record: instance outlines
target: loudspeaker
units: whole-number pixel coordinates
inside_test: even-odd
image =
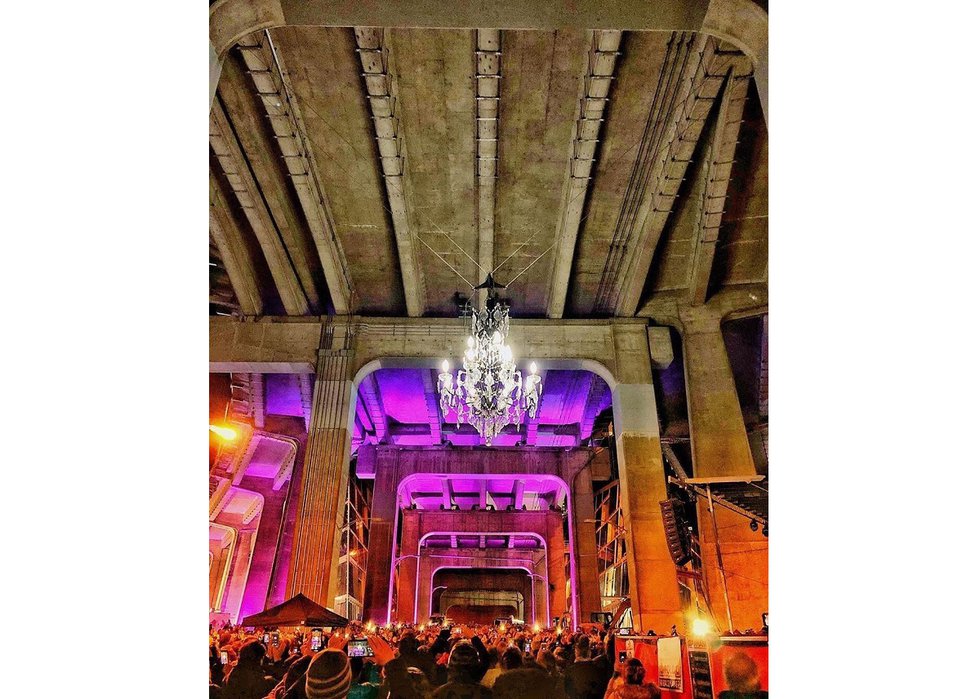
[[[684,505],[679,499],[670,499],[660,502],[668,547],[675,565],[682,566],[691,560],[691,550],[688,525],[684,516]]]

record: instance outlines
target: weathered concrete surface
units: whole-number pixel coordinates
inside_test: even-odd
[[[275,43],[290,71],[290,77],[310,142],[320,168],[320,183],[330,204],[336,232],[352,272],[354,291],[352,306],[359,313],[404,313],[405,304],[394,233],[390,220],[373,127],[353,30],[312,27],[286,27],[272,32]]]
[[[568,157],[569,137],[578,115],[584,58],[589,48],[590,33],[579,31],[536,32],[518,31],[503,33],[499,166],[497,186],[497,229],[493,258],[501,265],[494,277],[507,284],[533,262],[534,266],[507,288],[507,295],[521,301],[518,310],[524,316],[544,316],[547,311],[550,269],[553,265],[556,222],[562,217],[563,189],[570,165]]]
[[[391,64],[396,66],[400,127],[404,140],[407,188],[411,203],[408,225],[412,235],[417,235],[473,284],[480,283],[480,274],[469,258],[478,259],[474,167],[475,103],[473,97],[473,38],[468,30],[395,29],[391,31]],[[452,294],[458,290],[468,296],[471,290],[467,283],[419,241],[413,241],[417,248],[419,282],[424,282],[422,304],[425,313],[444,316],[453,314]],[[402,273],[408,275],[403,262]]]
[[[299,505],[289,577],[289,596],[302,593],[323,606],[333,609],[337,586],[337,572],[339,557],[339,533],[342,529],[349,468],[350,438],[347,428],[352,373],[349,349],[329,350],[321,350],[318,364],[306,458],[302,475]]]

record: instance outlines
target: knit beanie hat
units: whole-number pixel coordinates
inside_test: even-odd
[[[454,646],[450,654],[447,671],[450,678],[465,678],[473,681],[477,680],[480,666],[478,652],[474,646],[469,642],[465,641],[461,641]]]
[[[345,699],[352,682],[352,674],[350,665],[347,655],[340,650],[332,649],[327,649],[316,655],[311,662],[307,671],[306,692],[308,699]]]

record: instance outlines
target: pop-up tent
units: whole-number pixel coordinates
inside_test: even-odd
[[[329,627],[340,627],[348,625],[348,620],[332,611],[321,606],[300,593],[294,597],[278,605],[259,613],[246,617],[241,621],[241,625],[251,627],[296,626]]]

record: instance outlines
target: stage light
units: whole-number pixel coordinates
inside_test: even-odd
[[[700,617],[696,617],[692,623],[692,635],[699,637],[705,637],[711,630],[711,625],[709,621]]]
[[[758,531],[759,526],[757,521],[755,520],[751,520],[749,525],[752,532]]]
[[[209,427],[210,431],[214,433],[224,440],[227,441],[233,441],[238,437],[237,433],[233,428],[210,424]]]
[[[768,537],[768,525],[765,525],[762,530],[762,534],[766,537]]]
[[[366,630],[369,632],[374,632],[375,630],[375,626],[374,622],[369,620],[365,626]]]
[[[533,631],[536,633],[540,631],[540,624],[536,623],[535,623],[533,627]]]

